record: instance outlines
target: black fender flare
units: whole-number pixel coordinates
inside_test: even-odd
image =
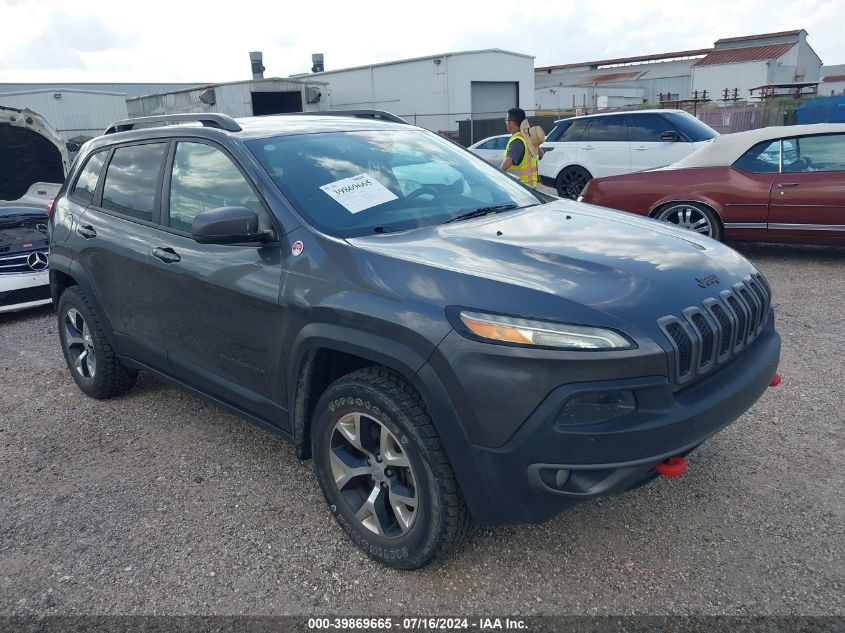
[[[339,325],[323,324],[308,324],[296,337],[287,374],[290,378],[288,387],[291,406],[291,429],[297,455],[304,458],[309,437],[305,409],[306,390],[301,383],[316,350],[327,349],[352,354],[393,370],[411,383],[421,394],[439,434],[471,513],[476,521],[483,524],[500,523],[494,497],[488,488],[481,468],[475,457],[475,452],[445,388],[436,372],[427,362],[428,358],[407,346],[371,333],[366,333]]]

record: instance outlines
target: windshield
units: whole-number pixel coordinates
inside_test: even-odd
[[[529,190],[487,163],[433,133],[414,128],[406,130],[387,130],[352,132],[332,132],[284,136],[250,141],[246,144],[285,195],[308,222],[324,232],[340,237],[352,237],[440,224],[476,209],[489,207],[518,208],[537,204],[542,201]]]

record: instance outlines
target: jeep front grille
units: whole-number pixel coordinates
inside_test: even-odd
[[[709,298],[700,306],[693,306],[683,310],[682,316],[668,315],[658,320],[658,325],[668,338],[673,350],[674,380],[679,385],[687,383],[728,361],[757,338],[765,325],[771,302],[771,293],[762,275],[756,273],[731,286],[730,290],[721,291],[718,297]]]

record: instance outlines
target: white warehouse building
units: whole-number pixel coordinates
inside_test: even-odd
[[[77,138],[89,138],[101,134],[109,125],[115,121],[127,118],[126,93],[117,92],[60,87],[58,88],[44,88],[7,92],[0,92],[0,105],[14,108],[31,110],[41,115],[65,142]]]
[[[293,76],[298,79],[320,80],[328,83],[326,94],[322,95],[320,105],[323,110],[377,109],[390,112],[418,125],[437,132],[457,132],[459,120],[490,119],[504,115],[510,107],[520,107],[529,112],[534,111],[534,57],[498,49],[481,50],[449,53],[351,68]]]
[[[792,31],[722,39],[716,41],[713,49],[709,54],[692,65],[692,89],[700,94],[705,90],[710,100],[721,100],[725,89],[730,92],[736,89],[739,99],[748,100],[759,98],[759,93],[751,95],[750,90],[771,86],[806,83],[819,83],[822,61],[807,42],[807,33],[804,29]]]

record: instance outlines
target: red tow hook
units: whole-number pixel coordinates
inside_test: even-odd
[[[669,477],[679,477],[686,471],[687,465],[685,458],[680,456],[672,456],[665,461],[655,465],[655,470],[661,475]]]
[[[769,385],[769,387],[776,387],[781,384],[782,378],[780,374],[776,373],[773,377]]]

